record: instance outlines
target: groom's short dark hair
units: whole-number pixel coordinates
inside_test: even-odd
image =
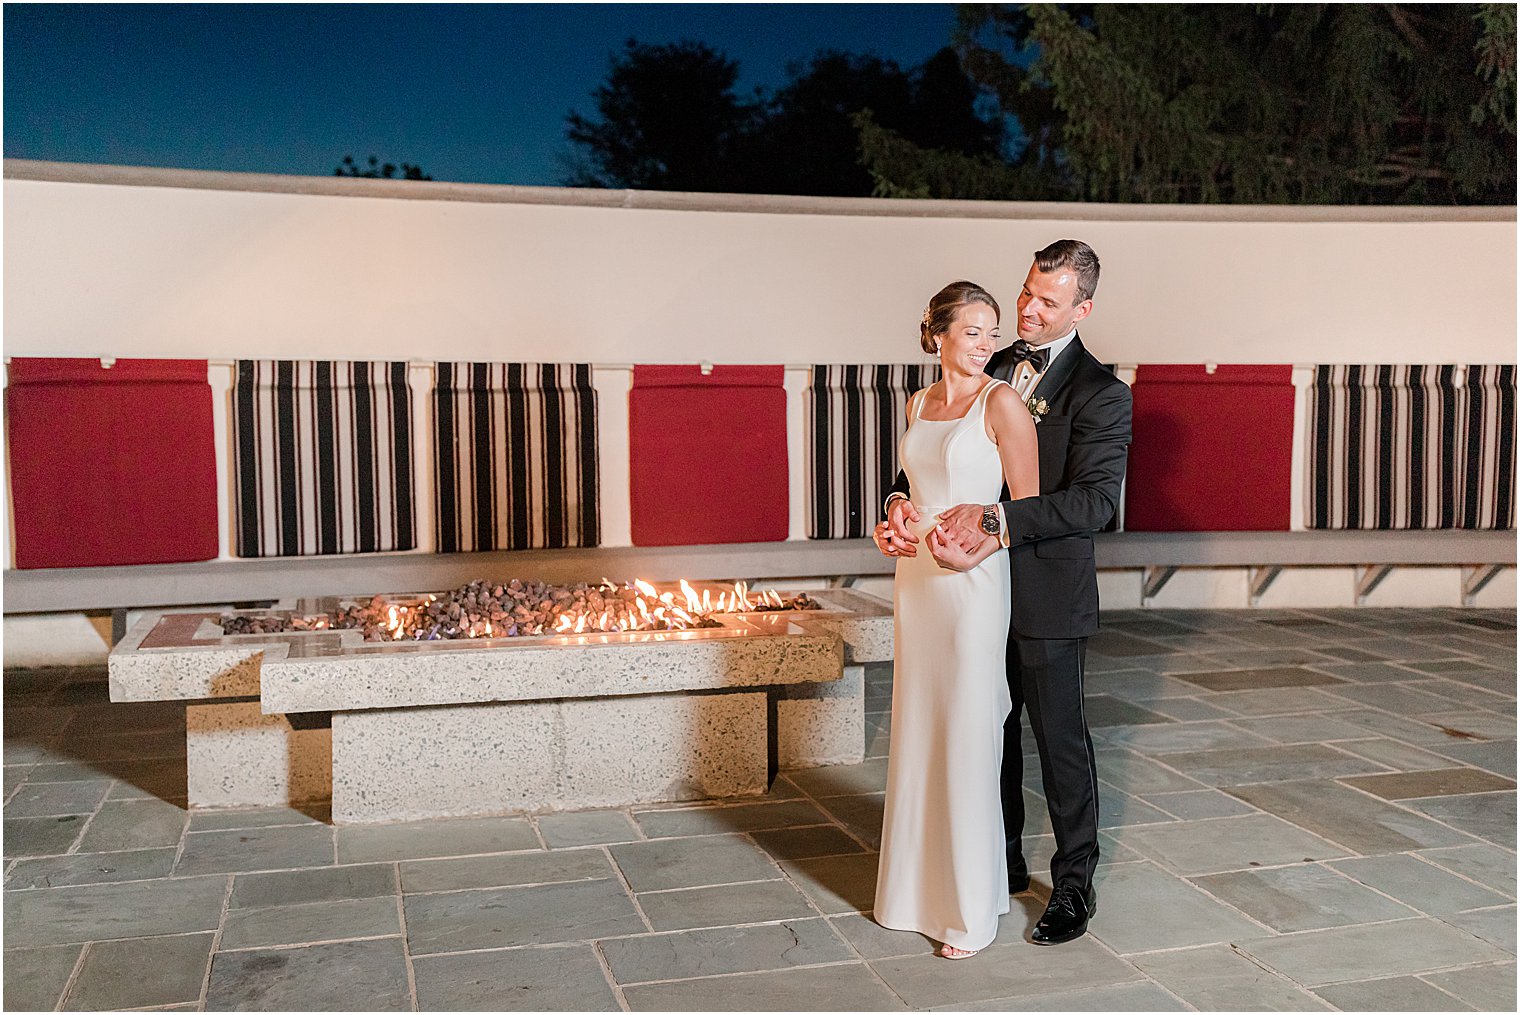
[[[1070,239],[1061,239],[1034,253],[1035,264],[1043,274],[1065,267],[1073,269],[1078,274],[1074,305],[1092,298],[1097,288],[1100,270],[1099,259],[1091,247],[1084,242]]]

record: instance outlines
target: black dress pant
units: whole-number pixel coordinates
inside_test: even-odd
[[[1038,747],[1043,786],[1057,846],[1051,862],[1052,887],[1068,883],[1085,891],[1090,889],[1099,853],[1097,837],[1098,809],[1095,758],[1085,718],[1083,683],[1086,639],[1028,639],[1009,637],[1007,653],[1007,668],[1013,708],[1005,724],[1001,790],[1010,875],[1027,873],[1021,844],[1025,810],[1022,788],[1023,766],[1020,715],[1026,707]]]

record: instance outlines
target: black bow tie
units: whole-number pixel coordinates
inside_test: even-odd
[[[1026,341],[1019,339],[1014,342],[1011,348],[1012,352],[1012,364],[1016,367],[1019,362],[1026,361],[1030,362],[1036,372],[1043,372],[1047,367],[1049,360],[1049,350],[1045,348],[1036,348]]]

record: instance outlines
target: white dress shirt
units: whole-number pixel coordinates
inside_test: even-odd
[[[1021,398],[1027,401],[1040,382],[1059,356],[1064,353],[1076,337],[1077,329],[1073,328],[1066,335],[1043,346],[1035,347],[1048,350],[1046,365],[1044,370],[1031,376],[1023,385],[1015,384],[1015,389]],[[1004,547],[1010,546],[1009,530],[1003,504],[999,501],[997,508],[1000,526],[999,540]]]
[[[1045,370],[1035,375],[1032,381],[1024,389],[1018,391],[1021,397],[1027,400],[1044,375],[1069,346],[1076,336],[1078,330],[1074,328],[1064,336],[1044,346],[1039,346],[1035,348],[1048,350],[1048,356]]]

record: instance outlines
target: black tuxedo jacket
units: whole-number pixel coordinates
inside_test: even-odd
[[[1098,598],[1092,533],[1103,528],[1117,513],[1131,435],[1131,396],[1129,388],[1092,356],[1077,336],[1045,373],[1030,397],[1047,401],[1049,411],[1037,421],[1040,496],[1002,502],[1011,542],[1009,554],[1012,577],[1011,637],[1053,639],[1084,638],[1096,632],[1098,623]],[[1011,347],[995,353],[984,369],[994,377],[1010,381],[1013,369]],[[900,471],[891,491],[912,495],[905,474]]]

